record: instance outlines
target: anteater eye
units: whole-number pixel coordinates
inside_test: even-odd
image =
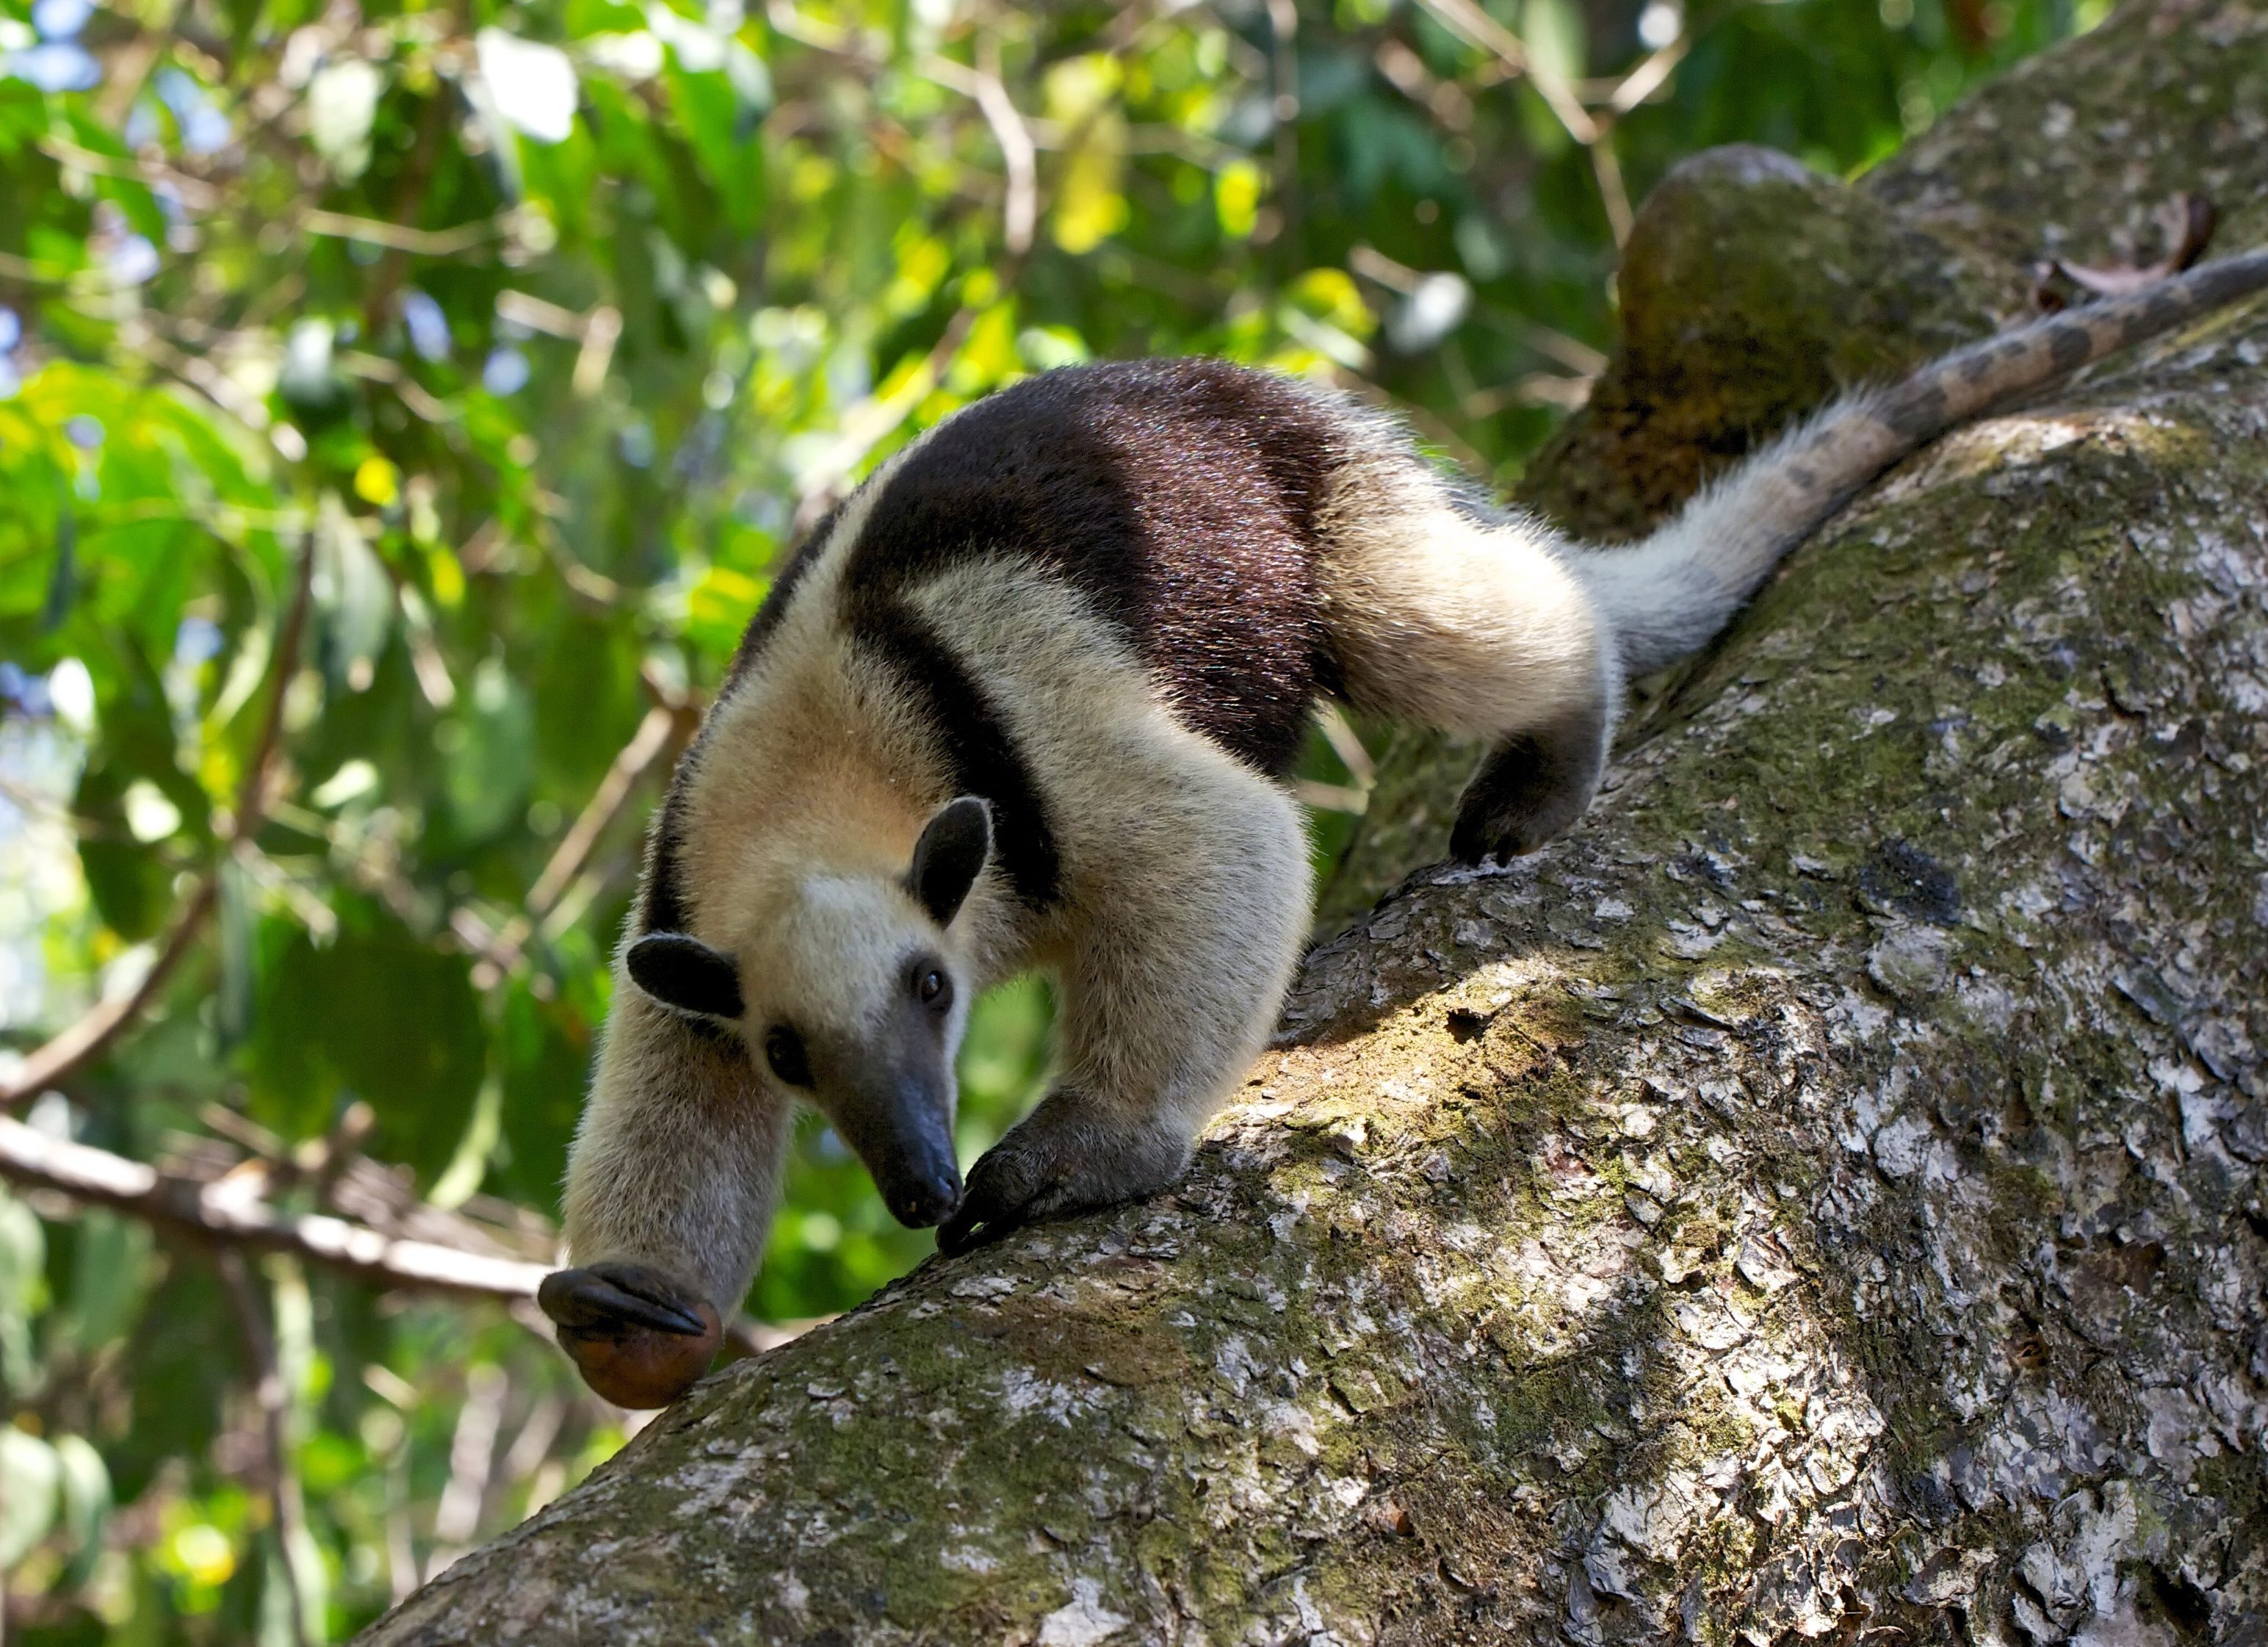
[[[917,995],[923,1004],[940,1010],[951,1001],[951,982],[939,968],[925,968],[919,972],[916,986]]]
[[[763,1045],[767,1062],[775,1075],[788,1085],[808,1089],[813,1083],[806,1052],[801,1038],[793,1029],[783,1025],[774,1027],[766,1036]]]

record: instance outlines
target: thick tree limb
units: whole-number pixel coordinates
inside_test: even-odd
[[[480,1642],[1116,1644],[1708,1642],[2255,1643],[2268,1626],[2268,306],[2256,302],[1924,454],[1802,551],[1714,654],[1658,694],[1591,818],[1547,853],[1503,873],[1422,868],[1306,965],[1273,1053],[1174,1193],[926,1267],[849,1318],[703,1384],[581,1487],[410,1599],[367,1635],[372,1647]],[[1754,151],[1716,155],[1658,189],[1631,235],[1622,355],[1537,489],[1571,522],[1635,526],[1850,368],[1876,373],[2021,312],[2041,247],[2116,262],[2158,201],[2198,187],[2230,211],[2223,251],[2268,240],[2268,0],[2158,0],[2011,77],[1855,191]],[[1373,888],[1436,851],[1463,760],[1414,742],[1384,762],[1354,880]]]

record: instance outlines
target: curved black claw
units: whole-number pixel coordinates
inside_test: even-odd
[[[540,1306],[564,1333],[618,1337],[640,1329],[697,1339],[709,1329],[674,1282],[659,1272],[644,1266],[623,1263],[605,1263],[586,1267],[556,1272],[543,1279],[537,1296]]]
[[[978,1160],[969,1173],[958,1208],[938,1229],[938,1249],[947,1256],[957,1256],[998,1239],[1027,1223],[1035,1215],[1035,1200],[1042,1185],[1035,1163],[1020,1154],[1005,1154],[998,1147]]]

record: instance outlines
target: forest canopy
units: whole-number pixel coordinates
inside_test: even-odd
[[[651,803],[784,550],[877,460],[965,403],[1023,374],[1088,358],[1204,351],[1278,367],[1400,409],[1435,450],[1501,489],[1603,367],[1631,203],[1687,153],[1730,140],[1768,143],[1832,175],[1863,171],[1994,69],[2101,20],[2096,0],[1146,0],[1122,8],[771,0],[417,7],[281,0],[4,1],[0,6],[0,1561],[11,1637],[48,1643],[342,1640],[449,1561],[571,1485],[622,1442],[626,1417],[584,1392],[525,1302],[553,1251],[558,1188]],[[849,1308],[931,1250],[895,1225],[839,1141],[806,1126],[742,1337]],[[982,1003],[961,1063],[964,1164],[1016,1119],[1045,1068],[1048,995],[1025,983]],[[1379,727],[1319,732],[1302,780],[1324,858],[1364,803]]]

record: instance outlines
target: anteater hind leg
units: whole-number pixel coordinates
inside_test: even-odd
[[[1461,862],[1476,863],[1492,854],[1501,861],[1534,852],[1572,825],[1587,808],[1603,773],[1610,730],[1610,701],[1603,695],[1546,725],[1518,732],[1503,740],[1484,760],[1462,795],[1451,837],[1451,853]]]
[[[1535,521],[1487,518],[1457,504],[1439,478],[1410,456],[1385,454],[1351,465],[1326,515],[1326,621],[1344,694],[1357,708],[1492,742],[1495,749],[1463,795],[1451,846],[1459,859],[1506,858],[1534,851],[1580,816],[1599,784],[1621,687],[1612,636],[1568,549]]]
[[[961,1206],[939,1233],[940,1249],[955,1253],[1040,1217],[1112,1204],[1160,1190],[1182,1173],[1196,1132],[1233,1090],[1274,1024],[1307,925],[1309,895],[1307,836],[1296,806],[1272,784],[1191,737],[1187,758],[1117,774],[1115,816],[1081,821],[1106,860],[1086,876],[1064,925],[1058,1030],[1064,1070],[1053,1091],[970,1170]]]

